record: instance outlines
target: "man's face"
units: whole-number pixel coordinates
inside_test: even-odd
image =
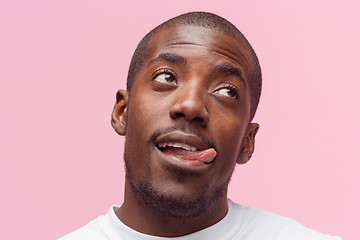
[[[227,186],[236,162],[242,163],[247,147],[249,132],[256,131],[257,127],[249,127],[250,99],[248,79],[252,66],[250,54],[246,47],[233,38],[218,31],[196,26],[187,26],[180,25],[166,28],[157,33],[150,42],[148,49],[149,54],[136,78],[130,94],[126,115],[126,130],[125,159],[127,171],[127,184],[150,205],[162,202],[156,208],[174,209],[170,215],[184,214],[195,215],[199,214],[219,199],[225,199]],[[185,208],[190,205],[195,210],[185,213]]]

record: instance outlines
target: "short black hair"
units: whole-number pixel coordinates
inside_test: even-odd
[[[204,12],[189,12],[173,18],[161,24],[149,32],[139,43],[132,57],[128,73],[127,82],[127,90],[130,92],[137,74],[140,70],[147,56],[149,43],[155,34],[165,28],[178,25],[193,25],[211,29],[215,29],[233,37],[242,43],[246,45],[252,57],[253,67],[253,71],[249,79],[250,99],[250,120],[252,120],[255,114],[259,102],[262,85],[262,77],[260,64],[255,52],[250,44],[245,37],[232,23],[221,17],[212,13]]]

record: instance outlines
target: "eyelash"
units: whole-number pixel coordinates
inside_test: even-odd
[[[221,90],[222,89],[229,89],[233,92],[235,96],[233,97],[236,99],[238,99],[239,95],[239,93],[238,89],[234,86],[230,84],[228,84],[221,86],[221,87],[214,91],[215,92],[217,92]]]
[[[153,80],[155,80],[155,78],[162,74],[170,74],[175,80],[176,82],[176,76],[175,72],[169,69],[162,68],[162,69],[157,70],[153,73],[151,77],[152,77]]]

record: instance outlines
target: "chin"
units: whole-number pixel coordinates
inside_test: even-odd
[[[210,196],[204,194],[200,194],[197,196],[191,196],[191,197],[183,195],[183,196],[175,193],[171,194],[156,189],[151,182],[147,180],[136,184],[128,177],[129,182],[135,194],[136,194],[143,204],[162,215],[172,218],[183,219],[187,220],[196,218],[206,213],[211,209],[218,200],[226,195],[226,191],[228,183],[221,187]]]
[[[141,178],[135,177],[134,172],[125,151],[124,158],[126,173],[126,177],[131,189],[140,202],[157,213],[172,218],[188,220],[196,218],[211,211],[212,207],[216,206],[217,201],[225,197],[230,178],[216,189],[213,189],[207,193],[198,189],[194,189],[194,185],[192,181],[196,181],[196,178],[199,177],[197,173],[193,173],[176,168],[165,170],[173,175],[176,175],[176,182],[182,185],[179,189],[174,185],[170,187],[164,187],[163,182],[164,180],[153,181],[152,174],[150,169],[147,170],[147,174]],[[207,189],[207,186],[202,186],[201,189]],[[151,160],[147,158],[145,162],[149,162]],[[194,191],[189,191],[191,189]]]

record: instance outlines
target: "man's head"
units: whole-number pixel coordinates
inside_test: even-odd
[[[170,217],[181,218],[195,218],[209,211],[219,214],[223,213],[226,202],[227,187],[235,165],[246,163],[250,158],[254,149],[254,141],[258,128],[258,124],[250,122],[256,108],[261,87],[261,77],[260,68],[255,54],[241,33],[227,21],[217,16],[207,13],[189,13],[170,20],[157,27],[142,40],[134,54],[129,72],[128,83],[128,91],[119,90],[112,118],[113,128],[121,135],[126,135],[125,150],[126,180],[125,203],[129,205],[142,203],[153,210]]]

